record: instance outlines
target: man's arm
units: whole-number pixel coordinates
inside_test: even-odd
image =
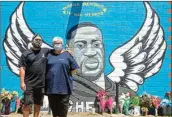
[[[70,64],[71,72],[72,76],[77,74],[79,67],[77,63],[73,57],[74,56],[70,55],[69,60],[70,60]]]
[[[71,55],[73,56],[73,52],[69,50],[64,50],[63,48],[62,52],[67,52]]]
[[[19,61],[20,73],[19,71],[20,79],[20,87],[24,92],[26,90],[26,86],[24,81],[25,77],[26,63],[26,58],[24,54],[22,54]]]
[[[20,67],[20,87],[24,92],[26,90],[26,86],[24,81],[25,75],[25,67]]]

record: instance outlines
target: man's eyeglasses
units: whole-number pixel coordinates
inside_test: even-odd
[[[36,41],[42,41],[42,39],[33,39]]]

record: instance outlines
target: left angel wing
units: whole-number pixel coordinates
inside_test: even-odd
[[[155,74],[160,70],[165,52],[166,48],[166,44],[162,27],[160,25],[159,19],[156,12],[153,10],[148,2],[144,2],[144,5],[146,9],[146,17],[144,22],[142,26],[135,36],[129,41],[125,44],[113,51],[110,57],[110,62],[113,67],[114,67],[114,71],[107,75],[112,81],[117,82],[124,86],[126,86],[133,90],[133,91],[137,91],[138,89],[138,85],[143,84],[144,80],[149,77],[154,75]]]
[[[21,54],[31,46],[31,42],[32,38],[35,34],[32,31],[27,25],[23,16],[23,10],[24,2],[21,2],[13,13],[12,13],[10,21],[10,25],[9,25],[7,30],[6,33],[4,41],[4,48],[6,56],[6,58],[8,65],[10,69],[14,74],[19,75],[19,71],[18,62],[21,56]],[[52,48],[49,45],[44,42],[43,41],[42,47],[47,48]]]

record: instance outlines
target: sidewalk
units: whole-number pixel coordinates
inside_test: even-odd
[[[132,116],[128,116],[121,114],[114,114],[112,115],[105,113],[103,115],[95,113],[96,114],[87,113],[89,112],[85,112],[83,113],[68,113],[68,117],[132,117]],[[22,117],[22,115],[20,114],[13,114],[9,115],[2,115],[2,117]],[[42,112],[41,112],[39,117],[52,117],[52,115],[47,114],[47,111],[46,113]],[[146,116],[149,117],[154,117],[156,116],[150,115]],[[135,117],[147,117],[145,116],[133,116]],[[31,117],[33,117],[33,115],[28,116]],[[160,117],[162,116],[157,116]]]

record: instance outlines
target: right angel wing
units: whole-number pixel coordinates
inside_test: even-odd
[[[7,30],[6,33],[4,41],[4,48],[7,61],[8,65],[10,69],[14,74],[19,75],[19,69],[18,62],[20,58],[22,53],[29,48],[27,47],[29,46],[33,36],[35,35],[27,25],[23,16],[23,10],[24,2],[21,2],[12,14],[11,17],[10,21],[10,25],[9,25]],[[42,47],[47,48],[51,48],[48,44],[44,43],[43,42]]]
[[[166,47],[166,43],[162,26],[160,24],[159,18],[156,12],[152,9],[151,5],[147,2],[143,2],[146,9],[146,18],[142,26],[136,35],[130,40],[126,43],[120,47],[119,47],[111,54],[110,59],[111,64],[114,68],[113,72],[111,72],[108,76],[112,81],[117,82],[123,85],[128,87],[134,91],[138,91],[138,86],[144,83],[145,79],[150,77],[157,73],[160,69],[164,58]]]

